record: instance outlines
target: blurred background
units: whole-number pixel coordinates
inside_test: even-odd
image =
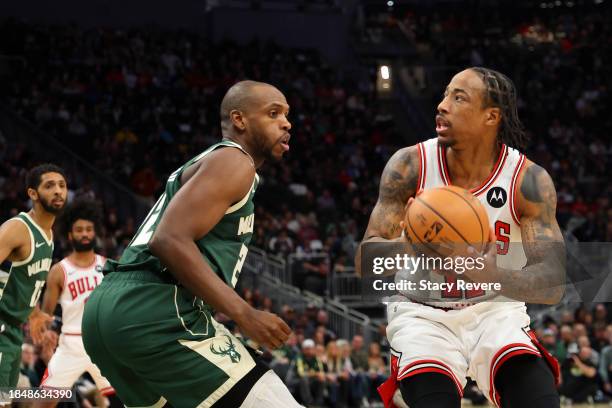
[[[102,0],[48,2],[27,0],[0,3],[0,219],[4,221],[29,207],[23,182],[26,170],[48,160],[66,168],[71,197],[86,195],[103,203],[105,223],[98,232],[97,251],[109,257],[118,257],[161,192],[168,174],[221,137],[218,114],[221,97],[232,83],[245,78],[272,83],[284,92],[291,107],[292,147],[284,162],[260,168],[261,183],[256,196],[255,234],[238,290],[254,306],[279,313],[295,331],[286,347],[265,357],[306,406],[349,407],[382,406],[374,389],[388,376],[388,344],[384,336],[386,322],[383,304],[362,301],[360,281],[354,273],[353,257],[377,197],[379,177],[385,163],[396,150],[434,136],[434,111],[449,80],[457,72],[469,66],[487,66],[507,74],[518,87],[519,113],[531,139],[526,155],[550,172],[558,192],[558,219],[568,242],[611,242],[612,236],[610,165],[611,153],[612,9],[610,0],[555,1],[237,0],[178,0],[166,2]],[[545,345],[562,362],[564,401],[607,404],[612,396],[612,308],[609,303],[578,302],[567,299],[557,307],[530,307],[532,325]],[[37,386],[55,346],[52,340],[42,347],[24,344],[22,371],[32,386]],[[91,385],[85,377],[81,382],[79,406],[92,406]],[[480,404],[485,400],[473,385],[467,385],[465,404]],[[55,256],[59,261],[71,248],[57,236]],[[574,354],[594,370],[580,370],[572,358]]]

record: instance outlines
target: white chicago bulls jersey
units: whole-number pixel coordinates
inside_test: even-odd
[[[81,334],[81,325],[84,307],[85,302],[95,287],[99,285],[103,278],[102,269],[106,260],[103,256],[96,254],[94,262],[90,266],[83,268],[77,266],[72,263],[65,257],[60,263],[64,273],[64,287],[59,299],[62,309],[62,333],[69,334]]]
[[[525,156],[515,149],[502,145],[501,151],[490,175],[480,186],[470,190],[480,201],[486,210],[489,218],[490,224],[497,236],[497,263],[499,267],[511,269],[522,269],[526,263],[526,258],[521,242],[520,220],[516,210],[517,194],[517,180],[526,160]],[[418,144],[420,164],[420,172],[417,191],[420,191],[452,184],[448,171],[445,149],[438,142],[436,137]],[[497,292],[467,291],[454,291],[450,293],[430,293],[430,300],[447,300],[438,306],[461,308],[496,296]],[[443,282],[444,278],[437,274],[431,274],[431,281]],[[450,298],[458,299],[457,303],[449,303]]]

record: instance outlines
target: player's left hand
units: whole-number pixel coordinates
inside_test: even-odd
[[[461,276],[469,281],[476,282],[494,283],[498,281],[496,278],[497,274],[497,250],[496,241],[497,239],[494,231],[491,227],[489,235],[489,240],[481,252],[479,252],[471,246],[467,248],[467,256],[475,259],[480,258],[481,262],[475,262],[473,268],[466,268],[465,272]],[[481,269],[480,265],[485,265]]]
[[[30,335],[35,345],[40,345],[44,339],[44,335],[52,321],[53,321],[53,317],[41,311],[33,313],[30,317],[29,322]]]

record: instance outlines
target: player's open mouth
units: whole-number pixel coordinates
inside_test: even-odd
[[[436,132],[440,133],[446,131],[450,127],[450,123],[442,117],[440,116],[436,116]]]
[[[283,148],[285,152],[290,150],[289,143],[290,137],[289,133],[281,138],[280,143]]]

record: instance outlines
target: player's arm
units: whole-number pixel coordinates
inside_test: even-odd
[[[364,244],[374,242],[386,242],[400,238],[402,229],[400,224],[404,217],[407,203],[410,197],[415,196],[420,168],[417,146],[412,146],[399,150],[390,158],[383,171],[380,182],[378,199],[372,212],[363,239],[356,252],[355,261],[355,270],[359,275],[361,271],[361,252]]]
[[[9,220],[0,227],[0,264],[6,260],[13,262],[21,261],[29,257],[30,251],[35,250],[31,246],[29,232],[27,228],[22,222],[15,220]],[[30,315],[30,334],[35,343],[39,344],[46,329],[47,323],[51,320],[50,316],[40,311],[37,305],[32,311]]]
[[[217,310],[232,318],[246,334],[261,345],[276,348],[282,345],[290,333],[289,327],[276,315],[256,310],[250,306],[229,286],[217,276],[203,258],[195,242],[206,235],[220,220],[230,206],[239,201],[250,191],[255,175],[255,169],[247,156],[236,148],[223,148],[213,152],[203,159],[196,172],[179,190],[166,209],[149,243],[149,248],[178,280],[195,295],[201,298]]]
[[[52,266],[47,277],[47,280],[45,292],[42,303],[42,311],[52,316],[54,313],[60,296],[63,289],[64,281],[64,271],[60,263],[57,263]]]
[[[42,309],[37,305],[30,315],[29,320],[30,334],[35,344],[41,344],[44,338],[45,333],[53,319],[54,312],[60,295],[63,289],[64,279],[64,272],[60,264],[56,263],[51,268],[47,277],[45,293],[43,297],[42,305]]]
[[[527,260],[526,267],[516,270],[497,268],[492,281],[501,283],[501,293],[511,298],[529,303],[546,304],[557,304],[561,299],[565,290],[565,246],[561,231],[556,220],[556,211],[557,195],[552,179],[545,169],[529,161],[521,179],[518,200],[518,209],[521,216],[521,228],[522,244]],[[487,257],[494,259],[495,244],[492,244]],[[510,243],[511,246],[519,243]]]
[[[12,262],[20,261],[28,258],[31,248],[29,232],[27,228],[23,222],[15,220],[9,220],[0,227],[0,263],[8,260]]]

